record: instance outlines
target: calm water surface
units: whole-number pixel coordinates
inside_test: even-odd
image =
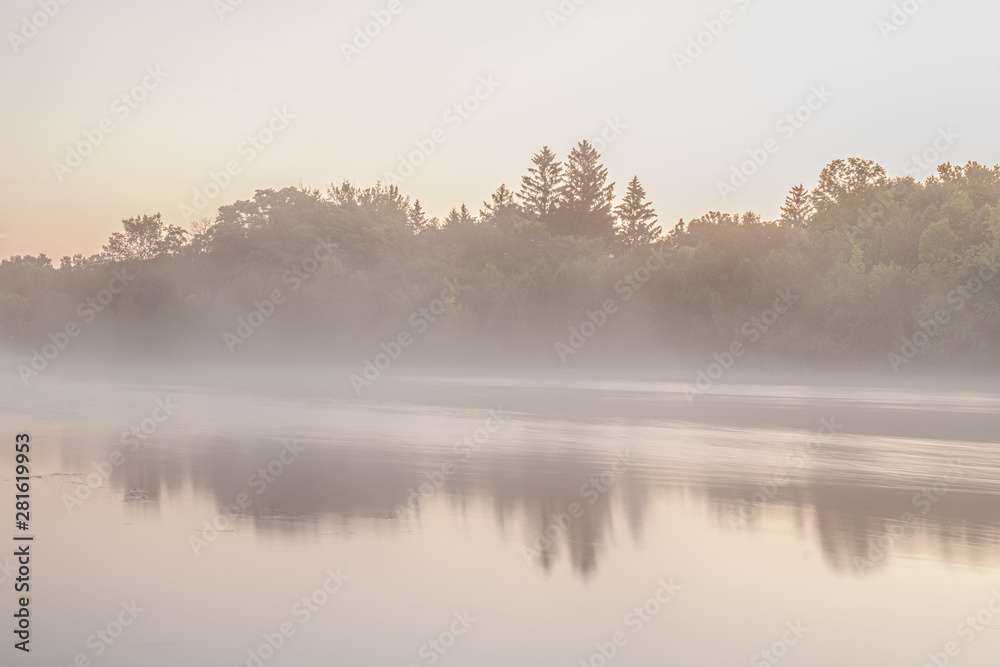
[[[922,665],[952,642],[949,665],[995,665],[1000,649],[1000,586],[1000,392],[761,385],[720,385],[690,405],[676,384],[411,377],[384,381],[362,400],[312,384],[203,386],[41,377],[34,386],[4,388],[0,412],[10,445],[3,456],[0,498],[13,501],[13,433],[29,431],[33,450],[32,651],[26,665],[69,665],[81,655],[93,665],[153,667],[183,665],[393,666],[622,665]],[[0,560],[4,609],[13,610],[12,556]],[[137,605],[130,626],[117,627],[123,606]]]

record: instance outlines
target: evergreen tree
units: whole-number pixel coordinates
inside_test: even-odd
[[[675,226],[666,234],[666,238],[675,246],[679,246],[683,244],[684,238],[687,232],[685,222],[682,217]]]
[[[645,201],[646,194],[636,175],[629,184],[626,194],[622,202],[615,210],[619,223],[617,234],[619,238],[626,246],[633,247],[644,245],[651,243],[661,236],[661,226],[656,224],[657,218],[650,202]]]
[[[515,202],[513,193],[503,183],[491,196],[492,202],[484,202],[479,218],[481,222],[501,226],[513,223],[520,213],[520,209]]]
[[[805,227],[808,223],[814,210],[809,193],[803,185],[800,184],[793,187],[786,198],[784,206],[781,209],[782,213],[781,220],[782,224],[792,227]]]
[[[521,190],[518,196],[522,203],[524,213],[531,218],[542,221],[547,220],[555,211],[559,203],[559,196],[558,189],[561,181],[563,165],[556,160],[556,155],[546,146],[532,158],[533,167],[528,169],[529,175],[523,176]]]
[[[611,209],[614,197],[614,183],[607,184],[607,169],[599,162],[600,154],[588,141],[583,140],[570,153],[559,191],[561,201],[554,230],[559,233],[609,239],[614,236],[614,220]]]
[[[453,208],[445,220],[445,225],[448,226],[473,224],[476,222],[476,218],[472,215],[465,204],[463,203],[460,209]]]
[[[417,233],[437,227],[438,220],[436,218],[428,219],[423,209],[419,199],[417,199],[408,213],[408,221],[413,230]]]

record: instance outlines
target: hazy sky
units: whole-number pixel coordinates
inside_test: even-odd
[[[501,182],[516,190],[533,154],[546,143],[562,157],[578,140],[599,138],[609,123],[625,126],[603,152],[618,195],[634,173],[643,181],[665,228],[710,210],[755,210],[773,219],[789,187],[802,181],[811,187],[824,164],[838,157],[861,156],[879,161],[891,175],[921,174],[909,158],[933,147],[941,129],[952,129],[940,161],[999,163],[996,26],[1000,21],[1000,5],[969,0],[908,0],[895,17],[901,28],[885,35],[878,22],[893,20],[893,1],[691,0],[656,3],[625,0],[471,2],[454,0],[323,2],[304,0],[176,0],[170,3],[92,0],[7,0],[0,11],[5,40],[0,66],[4,87],[0,255],[95,253],[126,216],[160,211],[168,222],[183,225],[182,204],[212,216],[219,205],[251,197],[255,189],[302,184],[323,189],[346,178],[364,187],[399,169],[399,155],[444,138],[400,186],[404,194],[419,198],[432,216],[465,202],[475,211]],[[772,153],[752,177],[724,201],[717,184],[772,137]],[[342,49],[372,19],[373,10],[392,20],[348,61]],[[679,70],[675,55],[726,10],[702,54]],[[808,121],[776,125],[825,86],[832,98],[813,97]],[[228,163],[238,172],[224,188],[208,187],[208,202],[194,199]],[[47,3],[55,14],[36,34],[24,24]],[[98,144],[73,168],[68,146]],[[447,111],[478,91],[482,100],[468,99],[469,111]]]

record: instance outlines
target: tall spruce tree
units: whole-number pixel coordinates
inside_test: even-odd
[[[474,217],[463,202],[460,209],[453,208],[445,219],[445,226],[465,225],[474,224],[476,221],[475,215]]]
[[[782,224],[793,227],[805,227],[807,224],[814,210],[809,193],[803,185],[800,184],[793,187],[786,198],[784,206],[780,208],[782,212],[781,220]]]
[[[501,226],[511,224],[517,219],[520,209],[514,200],[514,195],[503,183],[491,196],[492,201],[483,203],[484,208],[480,211],[479,218],[481,222]]]
[[[588,237],[611,239],[614,235],[614,219],[612,213],[614,194],[614,183],[607,184],[607,170],[600,162],[600,153],[585,139],[572,150],[568,158],[559,191],[561,202],[553,225],[557,233],[570,234]]]
[[[428,219],[418,198],[408,212],[408,221],[413,230],[418,233],[437,227],[438,221],[436,218]]]
[[[619,223],[616,231],[619,239],[623,244],[629,247],[635,247],[645,245],[653,242],[660,237],[662,230],[660,226],[656,224],[657,217],[651,203],[645,200],[646,194],[636,175],[631,181],[621,204],[615,210]]]
[[[532,160],[533,166],[528,169],[529,174],[522,177],[522,186],[518,197],[521,201],[524,212],[527,216],[544,222],[554,213],[559,203],[559,188],[561,181],[563,165],[556,160],[556,155],[545,145],[540,152],[533,156]]]

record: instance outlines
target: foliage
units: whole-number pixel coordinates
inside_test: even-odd
[[[164,224],[158,214],[126,218],[99,255],[63,257],[56,268],[48,256],[14,256],[0,261],[0,345],[24,354],[40,347],[72,320],[84,330],[73,342],[73,354],[154,355],[158,358],[304,359],[362,363],[405,330],[416,338],[405,354],[407,362],[560,364],[554,347],[611,300],[617,309],[567,364],[597,362],[696,367],[741,339],[750,351],[741,363],[776,363],[783,367],[854,364],[889,370],[888,357],[929,327],[934,329],[906,369],[945,363],[950,368],[994,368],[1000,353],[1000,167],[944,165],[922,184],[910,178],[889,178],[878,164],[862,159],[837,160],[824,168],[814,189],[792,188],[778,221],[768,221],[753,213],[712,212],[675,226],[663,236],[638,177],[633,178],[622,201],[612,210],[612,186],[593,146],[581,141],[562,170],[548,148],[537,154],[519,195],[500,185],[477,217],[463,204],[439,224],[392,186],[357,187],[347,182],[323,192],[301,188],[256,191],[254,198],[222,206],[213,220],[191,233]],[[222,339],[277,289],[286,298],[252,337],[231,354]],[[776,291],[790,289],[801,298],[751,344],[740,332],[774,303]],[[92,322],[81,320],[79,306],[96,295],[122,270],[135,277]],[[419,333],[411,323],[444,291],[447,282],[464,286],[458,296]],[[325,263],[308,264],[319,246],[331,248]]]

